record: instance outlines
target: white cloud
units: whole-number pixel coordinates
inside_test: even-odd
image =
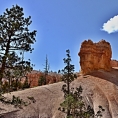
[[[113,33],[118,31],[118,15],[116,16],[115,16],[109,20],[105,23],[103,25],[102,30],[107,32],[110,33],[108,34]]]

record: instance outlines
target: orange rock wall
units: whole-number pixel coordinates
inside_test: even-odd
[[[111,60],[110,65],[111,63],[111,67],[118,67],[118,61],[116,60]]]
[[[104,69],[102,70],[110,71],[111,67],[110,63],[111,59],[112,53],[111,47],[109,42],[107,42],[104,40],[99,41],[98,43],[94,43],[90,40],[86,41],[85,39],[84,43],[83,41],[81,45],[80,52],[78,54],[80,57],[80,62],[81,70],[82,74],[87,74],[95,70]]]
[[[26,76],[28,77],[29,84],[30,82],[30,87],[34,87],[38,86],[38,81],[40,77],[40,76],[44,75],[41,73],[30,73]]]
[[[37,73],[30,73],[27,75],[28,79],[28,80],[31,84],[30,83],[30,87],[34,87],[38,86],[38,82],[40,77],[45,75],[43,74],[45,73],[39,72]],[[56,75],[55,76],[47,75],[46,78],[46,83],[49,84],[57,82],[61,81],[60,80],[60,76]]]

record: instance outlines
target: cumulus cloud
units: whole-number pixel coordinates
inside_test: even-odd
[[[116,16],[115,16],[109,20],[105,23],[103,25],[102,30],[107,32],[110,33],[108,34],[113,33],[118,31],[118,15]]]

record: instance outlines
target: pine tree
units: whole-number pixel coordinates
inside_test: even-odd
[[[39,77],[38,84],[40,86],[45,85],[45,80],[46,82],[45,77],[44,75],[43,75]]]
[[[33,49],[31,46],[35,42],[36,30],[32,31],[29,30],[29,26],[32,22],[31,20],[31,16],[30,16],[26,18],[24,17],[23,8],[17,5],[13,5],[12,8],[9,9],[7,8],[3,15],[0,15],[0,101],[4,103],[14,104],[14,102],[19,101],[16,103],[21,104],[24,102],[18,97],[13,97],[13,101],[12,102],[2,95],[6,92],[7,89],[7,92],[9,88],[10,90],[12,80],[16,79],[16,85],[18,85],[17,80],[25,76],[26,76],[27,72],[31,71],[32,69],[32,65],[30,62],[30,60],[26,61],[24,61],[24,52],[29,52],[31,53]],[[2,81],[3,78],[8,79],[9,81],[8,89],[6,88],[5,89],[3,88],[7,86],[3,86]]]
[[[29,30],[29,26],[32,22],[31,20],[31,16],[30,16],[27,18],[24,17],[23,8],[17,5],[13,6],[13,7],[9,9],[7,8],[3,15],[0,15],[0,66],[0,83],[2,83],[2,78],[10,79],[9,80],[9,84],[10,84],[12,80],[11,79],[15,78],[17,79],[25,75],[28,71],[32,70],[32,66],[29,60],[27,61],[25,61],[23,60],[24,52],[32,52],[33,48],[30,46],[36,41],[35,38],[36,34],[36,30],[30,32]]]
[[[62,86],[62,90],[64,93],[64,100],[60,105],[59,110],[65,113],[66,113],[66,117],[69,118],[95,118],[102,117],[102,112],[105,110],[101,107],[103,106],[99,106],[99,110],[95,116],[95,114],[93,108],[89,105],[87,106],[84,101],[83,99],[82,92],[83,90],[81,86],[75,89],[73,88],[74,87],[70,88],[70,84],[76,77],[76,75],[74,73],[74,65],[73,65],[70,63],[71,61],[70,51],[68,50],[66,50],[67,54],[67,58],[65,58],[63,59],[65,64],[66,64],[66,65],[62,71],[63,75],[62,80],[66,83]]]
[[[68,118],[71,114],[71,110],[70,106],[71,108],[70,101],[68,100],[70,97],[70,84],[76,77],[76,75],[74,73],[74,65],[73,65],[70,63],[71,61],[70,51],[68,50],[66,50],[67,54],[66,53],[67,56],[68,57],[63,59],[65,64],[66,64],[66,65],[62,71],[63,75],[62,79],[66,84],[65,83],[62,87],[62,89],[64,93],[64,97],[66,100],[67,104],[66,108],[67,106],[67,112],[66,110],[67,114],[67,116]]]

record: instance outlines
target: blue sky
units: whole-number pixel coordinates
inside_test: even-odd
[[[75,66],[75,70],[77,73],[80,69],[78,53],[79,52],[82,41],[89,39],[93,39],[93,42],[97,42],[102,39],[104,39],[109,42],[110,42],[112,49],[112,58],[118,60],[118,15],[118,0],[0,0],[0,15],[1,13],[2,15],[6,8],[11,8],[13,4],[14,5],[18,4],[20,6],[24,8],[25,17],[31,16],[32,21],[33,21],[30,27],[31,30],[37,30],[36,42],[33,46],[34,50],[32,54],[26,54],[24,58],[28,59],[30,58],[32,63],[36,65],[35,66],[34,69],[39,70],[43,70],[44,67],[46,54],[47,54],[49,63],[50,63],[50,70],[54,71],[58,71],[59,69],[63,69],[64,65],[63,60],[66,56],[66,49],[70,49],[71,54],[72,62]]]

